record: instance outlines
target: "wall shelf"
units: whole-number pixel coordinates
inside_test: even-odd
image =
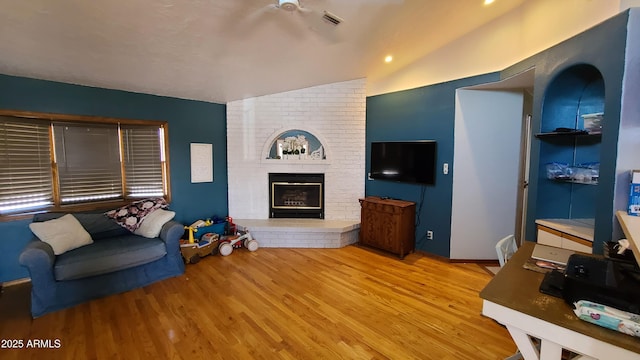
[[[307,131],[299,129],[290,129],[280,133],[273,137],[268,143],[268,147],[265,147],[263,151],[264,159],[278,161],[287,161],[287,163],[299,163],[303,161],[321,161],[326,159],[325,146],[315,135]],[[297,158],[299,154],[284,154],[287,150],[292,151],[294,150],[306,153],[307,156],[300,159]],[[286,159],[284,157],[292,157]]]
[[[605,93],[604,80],[601,73],[596,67],[586,64],[579,64],[564,69],[554,76],[553,80],[546,86],[540,124],[540,132],[535,134],[535,138],[539,140],[539,176],[545,180],[538,183],[536,218],[572,219],[577,218],[596,218],[596,201],[599,190],[599,168],[603,126],[596,128],[584,119],[597,113],[602,124],[605,112],[604,106]]]
[[[571,179],[557,178],[553,178],[555,179],[549,179],[556,182],[565,183],[577,184],[588,185],[598,185],[598,182],[591,181],[591,182],[580,181]]]
[[[589,133],[582,130],[575,130],[577,131],[565,132],[553,132],[541,133],[535,134],[536,137],[541,139],[558,138],[570,138],[581,137],[597,139],[601,139],[601,133]]]
[[[323,159],[272,159],[262,159],[262,163],[272,164],[287,165],[329,165],[330,161]]]

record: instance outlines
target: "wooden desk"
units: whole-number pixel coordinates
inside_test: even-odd
[[[561,358],[562,348],[583,355],[580,359],[621,360],[640,360],[640,339],[595,325],[578,319],[569,305],[562,299],[539,293],[539,287],[544,275],[521,267],[531,255],[535,243],[526,241],[523,245],[482,291],[480,295],[483,300],[483,315],[490,317],[506,326],[518,348],[526,360],[557,360]],[[531,336],[541,340],[540,352],[532,343]]]
[[[621,226],[626,237],[630,244],[630,248],[632,251],[639,265],[640,265],[640,217],[636,216],[632,216],[628,215],[626,211],[617,211],[616,216]]]

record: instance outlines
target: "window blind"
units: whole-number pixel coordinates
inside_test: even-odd
[[[165,157],[166,122],[146,121],[84,116],[0,110],[0,219],[38,211],[72,211],[76,209],[98,209],[111,204],[125,203],[129,199],[149,197],[163,197],[170,198],[168,161]]]
[[[60,203],[65,204],[123,198],[122,183],[122,174],[120,162],[118,127],[114,124],[54,123],[53,128],[54,133],[55,157],[58,171]]]
[[[152,197],[165,195],[164,182],[164,158],[163,127],[126,125],[122,125],[121,128],[123,148],[123,161],[125,172],[125,193],[127,197],[132,198]]]
[[[0,116],[0,214],[16,212],[22,212],[51,206],[53,202],[53,193],[51,167],[51,151],[49,141],[49,131],[50,125],[47,123],[32,121],[28,119]]]

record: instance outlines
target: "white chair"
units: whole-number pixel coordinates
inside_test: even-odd
[[[496,251],[498,256],[498,260],[500,264],[500,267],[503,267],[505,264],[517,250],[517,246],[514,235],[509,235],[499,241],[496,245]]]
[[[517,246],[516,241],[514,235],[509,235],[504,238],[498,241],[496,245],[496,251],[498,256],[498,260],[500,264],[502,268],[505,264],[512,256],[517,250]],[[518,349],[514,354],[504,359],[506,360],[521,360],[524,358]]]

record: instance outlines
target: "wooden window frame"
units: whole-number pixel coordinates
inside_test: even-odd
[[[95,124],[105,124],[151,126],[161,127],[164,133],[163,144],[164,161],[162,172],[165,193],[164,197],[167,202],[171,202],[169,146],[169,130],[167,121],[147,120],[127,119],[93,116],[34,112],[26,111],[4,110],[0,109],[0,116],[20,118],[42,121],[51,124],[55,122],[61,122]],[[0,222],[31,218],[35,213],[50,212],[72,212],[113,209],[141,198],[127,198],[127,194],[123,191],[123,199],[61,205],[57,170],[53,159],[55,152],[51,129],[49,143],[52,158],[51,163],[53,195],[54,206],[41,209],[7,214],[0,214]],[[123,190],[125,186],[126,177],[123,169],[121,179]],[[122,157],[122,143],[120,149]],[[120,164],[124,168],[124,161]]]

